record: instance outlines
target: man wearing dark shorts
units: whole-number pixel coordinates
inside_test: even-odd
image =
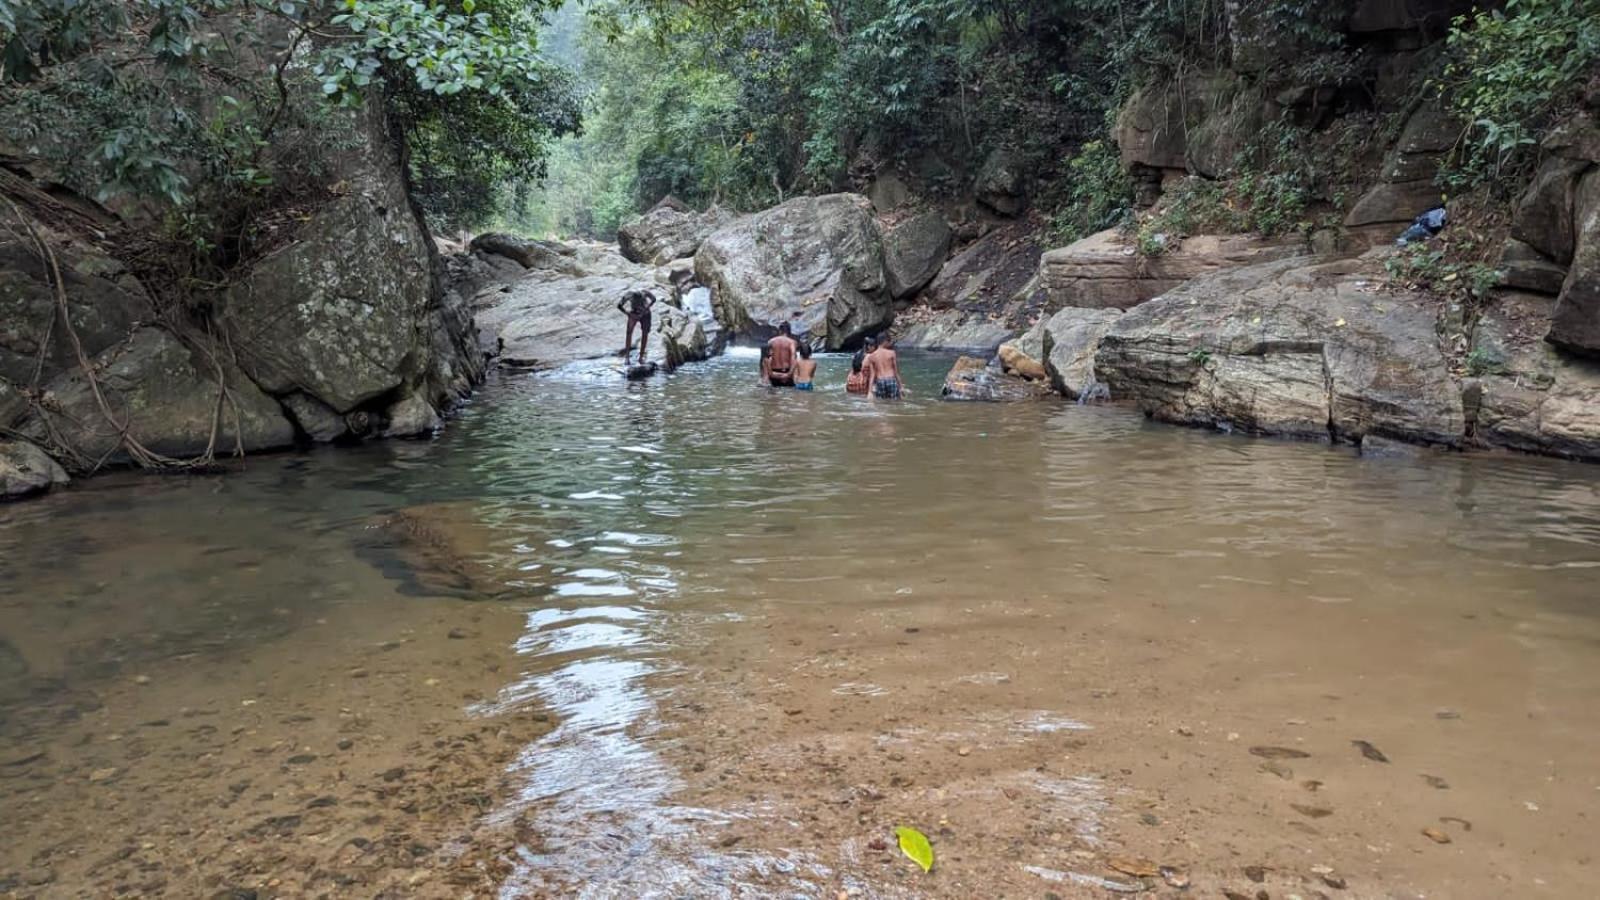
[[[798,349],[798,344],[791,335],[791,326],[786,322],[779,326],[779,334],[767,342],[770,349],[769,382],[773,387],[792,387],[795,383],[794,370]]]
[[[623,356],[625,362],[633,346],[633,334],[635,326],[639,326],[641,333],[638,358],[639,365],[645,365],[648,337],[652,324],[652,308],[655,302],[655,296],[646,290],[631,290],[624,293],[617,305],[618,310],[627,315],[627,329]]]

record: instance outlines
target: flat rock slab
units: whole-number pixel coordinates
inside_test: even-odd
[[[1164,421],[1307,439],[1357,441],[1370,434],[1419,443],[1460,445],[1466,432],[1461,393],[1436,338],[1437,301],[1420,295],[1382,290],[1382,260],[1371,254],[1361,259],[1319,264],[1286,260],[1235,269],[1197,280],[1126,313],[1106,333],[1095,356],[1095,370],[1117,399],[1131,401],[1150,416]]]
[[[1156,256],[1143,256],[1114,228],[1092,235],[1069,245],[1044,252],[1039,273],[1052,310],[1066,307],[1127,309],[1149,301],[1179,287],[1186,282],[1222,270],[1291,257],[1303,252],[1299,241],[1270,240],[1250,235],[1199,235],[1187,238],[1173,248]]]

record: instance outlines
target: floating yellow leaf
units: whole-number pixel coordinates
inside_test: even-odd
[[[928,839],[923,833],[914,828],[902,826],[895,829],[900,849],[926,872],[930,871],[934,863],[934,854]]]
[[[1345,319],[1341,318],[1334,323],[1335,327],[1345,327],[1347,323]]]

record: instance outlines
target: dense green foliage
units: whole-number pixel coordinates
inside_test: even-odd
[[[1527,162],[1543,128],[1549,124],[1552,114],[1573,101],[1575,94],[1600,66],[1600,0],[1508,0],[1504,7],[1457,20],[1448,40],[1453,56],[1440,81],[1442,89],[1469,130],[1460,165],[1460,180],[1470,183],[1492,179]]]
[[[349,116],[334,115],[333,107],[358,105],[369,98],[385,104],[411,142],[420,198],[440,215],[482,219],[492,206],[493,185],[503,177],[537,177],[546,141],[577,128],[577,106],[565,73],[540,59],[534,39],[542,0],[461,0],[455,7],[395,0],[0,0],[0,119],[4,140],[51,166],[61,181],[100,198],[157,204],[186,237],[203,246],[217,245],[256,209],[285,203],[314,189],[333,150],[349,139]]]

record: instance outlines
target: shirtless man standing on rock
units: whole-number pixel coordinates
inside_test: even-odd
[[[633,333],[636,326],[640,327],[641,333],[638,358],[639,365],[645,365],[647,344],[652,322],[652,308],[655,302],[655,296],[646,290],[632,290],[623,294],[617,305],[618,310],[627,315],[627,324],[625,346],[622,354],[625,362],[633,346]]]
[[[791,387],[795,384],[794,369],[798,348],[798,344],[792,336],[790,324],[786,322],[779,326],[779,334],[767,342],[770,349],[769,382],[773,387]]]

